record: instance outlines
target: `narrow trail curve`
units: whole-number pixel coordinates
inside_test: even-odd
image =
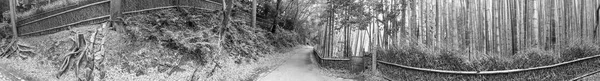
[[[312,53],[313,47],[305,46],[307,47],[302,47],[289,52],[287,53],[292,53],[288,58],[287,56],[287,61],[283,64],[271,72],[268,73],[263,76],[265,77],[260,77],[256,80],[258,81],[354,81],[352,80],[344,79],[332,77],[321,74],[317,72],[319,68],[315,65],[317,64],[311,62],[309,56]]]

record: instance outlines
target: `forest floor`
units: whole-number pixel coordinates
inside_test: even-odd
[[[275,69],[267,74],[264,74],[264,77],[260,77],[257,81],[353,81],[355,80],[348,79],[338,78],[322,74],[320,69],[316,64],[311,62],[309,56],[312,52],[312,47],[307,47],[305,46],[289,52],[291,55],[284,58],[288,58],[284,64],[279,66]]]

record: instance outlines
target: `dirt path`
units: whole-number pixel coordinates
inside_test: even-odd
[[[304,47],[291,51],[292,55],[290,56],[286,62],[271,72],[266,73],[268,74],[262,74],[265,76],[259,78],[257,81],[353,81],[351,80],[350,80],[338,78],[328,76],[317,73],[317,68],[313,62],[312,64],[309,60],[309,56],[313,49],[312,47]]]
[[[0,81],[30,81],[28,80],[24,80],[26,79],[20,76],[24,76],[15,70],[13,69],[12,69],[6,65],[9,65],[5,63],[4,64],[0,64]]]

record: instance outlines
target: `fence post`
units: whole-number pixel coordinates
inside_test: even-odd
[[[372,61],[371,64],[371,68],[372,72],[377,72],[376,66],[377,64],[377,50],[374,50],[371,55],[372,60],[370,61]]]
[[[111,0],[110,3],[110,13],[111,15],[109,21],[110,19],[111,26],[116,28],[116,31],[123,33],[124,33],[125,30],[123,26],[119,21],[121,21],[120,18],[122,18],[122,11],[121,6],[122,8],[122,2],[124,1],[120,0]]]

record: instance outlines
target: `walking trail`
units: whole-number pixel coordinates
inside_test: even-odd
[[[18,71],[10,68],[11,67],[7,66],[9,64],[4,63],[0,63],[0,81],[29,81],[24,79],[26,78],[21,77],[24,75],[20,74],[21,72]]]
[[[310,59],[310,55],[313,51],[313,47],[311,47],[305,46],[307,47],[302,47],[289,52],[287,53],[292,53],[291,56],[287,57],[289,59],[281,65],[277,67],[272,71],[265,74],[261,74],[261,78],[260,76],[257,81],[353,81],[353,80],[337,78],[324,75],[319,73],[319,69],[316,65],[316,64],[311,62]]]

